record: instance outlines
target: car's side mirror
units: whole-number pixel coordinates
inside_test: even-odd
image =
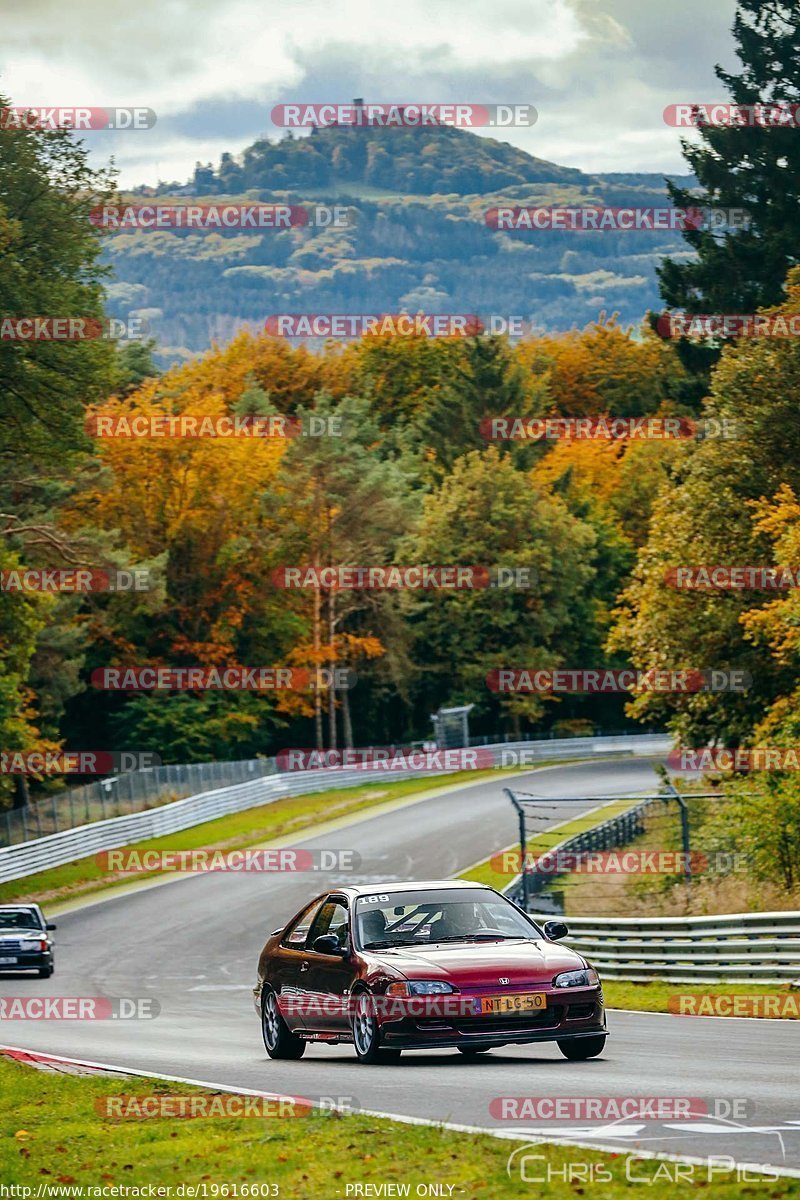
[[[273,930],[270,936],[273,937],[283,932],[283,927],[276,928],[278,929]]]
[[[326,934],[316,938],[313,944],[312,948],[315,953],[344,956],[346,953],[345,949],[341,946],[338,936],[331,934]]]
[[[57,925],[54,923],[47,923],[45,927],[47,931],[53,931],[57,929]]]
[[[546,937],[550,940],[556,941],[568,935],[569,932],[568,927],[564,922],[556,921],[549,921],[544,924],[543,929]]]

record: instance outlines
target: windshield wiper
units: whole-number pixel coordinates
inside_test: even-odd
[[[478,940],[522,940],[522,935],[512,935],[485,933],[478,932],[473,934],[453,935],[444,937],[434,938],[429,944],[438,944]]]

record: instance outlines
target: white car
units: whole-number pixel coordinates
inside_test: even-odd
[[[15,904],[11,905],[0,905],[0,973],[37,970],[39,977],[46,978],[52,976],[54,969],[53,943],[47,934],[57,928],[55,924],[47,923],[38,904]]]

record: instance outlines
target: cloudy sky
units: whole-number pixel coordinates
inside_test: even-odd
[[[0,63],[0,89],[16,105],[142,105],[157,111],[157,124],[149,131],[87,133],[96,166],[114,156],[124,185],[188,178],[197,160],[217,162],[222,151],[238,152],[260,135],[279,136],[269,117],[274,104],[289,102],[348,102],[355,96],[390,102],[531,103],[540,115],[534,128],[510,130],[501,137],[542,158],[590,170],[683,171],[678,132],[663,125],[662,111],[670,103],[725,99],[713,65],[736,66],[731,30],[735,0],[544,0],[407,0],[387,5],[371,0],[192,0],[142,0],[126,7],[92,0],[76,0],[67,10],[56,0],[5,0]]]

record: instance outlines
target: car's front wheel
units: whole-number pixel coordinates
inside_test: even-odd
[[[275,992],[265,987],[262,999],[262,1035],[268,1055],[273,1059],[298,1060],[303,1056],[307,1043],[292,1033],[280,1013]]]
[[[564,1056],[571,1061],[583,1061],[596,1057],[602,1053],[606,1043],[606,1034],[589,1037],[558,1041],[559,1048]]]
[[[482,1047],[474,1046],[458,1046],[457,1048],[459,1052],[467,1058],[471,1058],[479,1054],[486,1053],[494,1047],[488,1046]]]
[[[351,1023],[355,1052],[359,1061],[366,1064],[385,1063],[398,1061],[402,1052],[398,1049],[386,1049],[381,1047],[379,1026],[375,1014],[371,994],[362,991],[356,993],[353,998],[353,1014]]]
[[[51,965],[50,967],[40,968],[38,971],[38,976],[41,978],[48,978],[52,976],[54,972],[54,969]]]

